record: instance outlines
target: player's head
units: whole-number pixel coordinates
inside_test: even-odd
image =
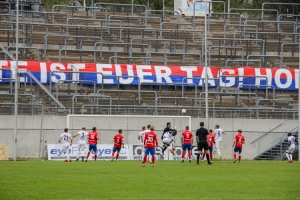
[[[242,130],[240,129],[238,129],[238,133],[242,133]]]
[[[95,131],[96,131],[96,127],[93,127],[92,130]]]
[[[152,131],[154,131],[154,126],[151,126],[150,129]]]
[[[86,128],[85,125],[84,127],[83,125],[82,130],[84,130],[85,132]]]
[[[68,128],[66,128],[65,127],[64,132],[68,132]]]
[[[209,133],[212,133],[213,132],[212,129],[209,129]]]
[[[147,126],[147,129],[151,130],[150,129],[151,125],[149,123]]]
[[[145,130],[147,128],[144,126],[143,125],[142,130]]]
[[[200,122],[200,126],[203,127],[204,126],[204,122]]]
[[[118,133],[122,134],[122,129],[120,129],[119,128]]]
[[[171,127],[171,122],[167,122],[166,126],[167,124],[167,127]]]
[[[189,126],[186,126],[186,130],[189,130]]]
[[[217,125],[216,123],[215,128],[218,129],[219,127],[218,123]]]
[[[292,136],[292,133],[290,132],[286,135],[291,136]]]

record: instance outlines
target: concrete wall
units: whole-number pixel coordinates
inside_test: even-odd
[[[221,152],[224,159],[232,159],[233,147],[232,149],[233,138],[238,129],[242,129],[246,140],[243,150],[243,159],[252,159],[259,154],[270,147],[272,142],[298,126],[298,120],[291,120],[237,119],[229,119],[220,118],[216,119],[210,119],[208,129],[214,129],[214,124],[219,124],[222,129],[227,133],[223,136],[223,140],[221,144]],[[69,128],[71,134],[75,134],[82,126],[86,126],[90,130],[92,126],[96,126],[100,135],[100,144],[111,144],[113,136],[119,128],[123,128],[123,133],[125,137],[125,143],[130,144],[138,144],[137,135],[143,125],[153,124],[158,135],[160,137],[163,129],[168,121],[175,125],[182,131],[188,123],[188,119],[178,118],[166,118],[149,116],[148,118],[133,116],[135,118],[121,118],[117,115],[103,118],[84,118],[80,120],[71,120]],[[42,153],[42,146],[40,152],[40,136],[43,135],[48,144],[56,144],[60,135],[67,126],[67,116],[43,116],[43,128],[41,132],[41,116],[18,116],[17,156],[21,158],[38,158],[40,153]],[[8,154],[11,159],[13,157],[14,141],[13,137],[14,131],[14,116],[0,116],[0,144],[8,144]],[[192,118],[191,125],[193,134],[199,126],[200,121],[205,121],[205,119],[196,118]],[[251,144],[250,143],[272,129],[281,124],[283,124],[270,133]],[[180,134],[176,134],[176,144],[180,146]],[[77,139],[73,141],[76,143]]]

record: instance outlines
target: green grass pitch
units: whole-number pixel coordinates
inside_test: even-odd
[[[0,175],[0,200],[23,199],[134,199],[160,199],[164,200],[185,199],[250,199],[248,200],[257,199],[300,199],[300,162],[295,161],[291,164],[281,161],[243,161],[240,163],[234,163],[231,161],[215,161],[213,165],[208,165],[206,162],[196,166],[195,160],[191,163],[186,162],[182,164],[180,161],[157,161],[153,169],[149,163],[143,168],[140,161],[120,161],[116,162],[104,161],[97,161],[64,163],[59,161],[19,161],[15,162],[9,161],[2,161],[0,165],[1,170]]]

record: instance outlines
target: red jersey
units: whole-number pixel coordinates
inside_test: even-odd
[[[215,145],[215,138],[213,134],[209,133],[208,136],[207,143],[208,141],[208,147],[212,147],[213,145],[214,143]]]
[[[118,133],[118,135],[117,133],[114,137],[114,147],[117,148],[121,148],[122,146],[122,142],[125,140],[123,138],[125,137],[123,135]]]
[[[238,133],[239,134],[236,134],[234,138],[235,142],[235,146],[241,148],[243,144],[245,141],[245,139],[243,135]]]
[[[145,148],[154,148],[158,145],[158,141],[156,133],[155,133],[152,131],[148,132],[145,136],[144,141]]]
[[[97,142],[98,132],[90,132],[87,137],[89,138],[89,142],[88,140],[89,144],[97,144]]]
[[[192,141],[193,136],[192,132],[191,132],[187,130],[186,129],[183,133],[182,131],[182,136],[181,136],[183,139],[183,144],[191,144],[191,139]]]

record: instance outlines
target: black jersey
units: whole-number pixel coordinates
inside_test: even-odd
[[[205,128],[199,128],[196,132],[196,136],[198,136],[198,141],[196,142],[202,141],[206,141],[207,140],[206,136],[208,135],[208,130]]]

